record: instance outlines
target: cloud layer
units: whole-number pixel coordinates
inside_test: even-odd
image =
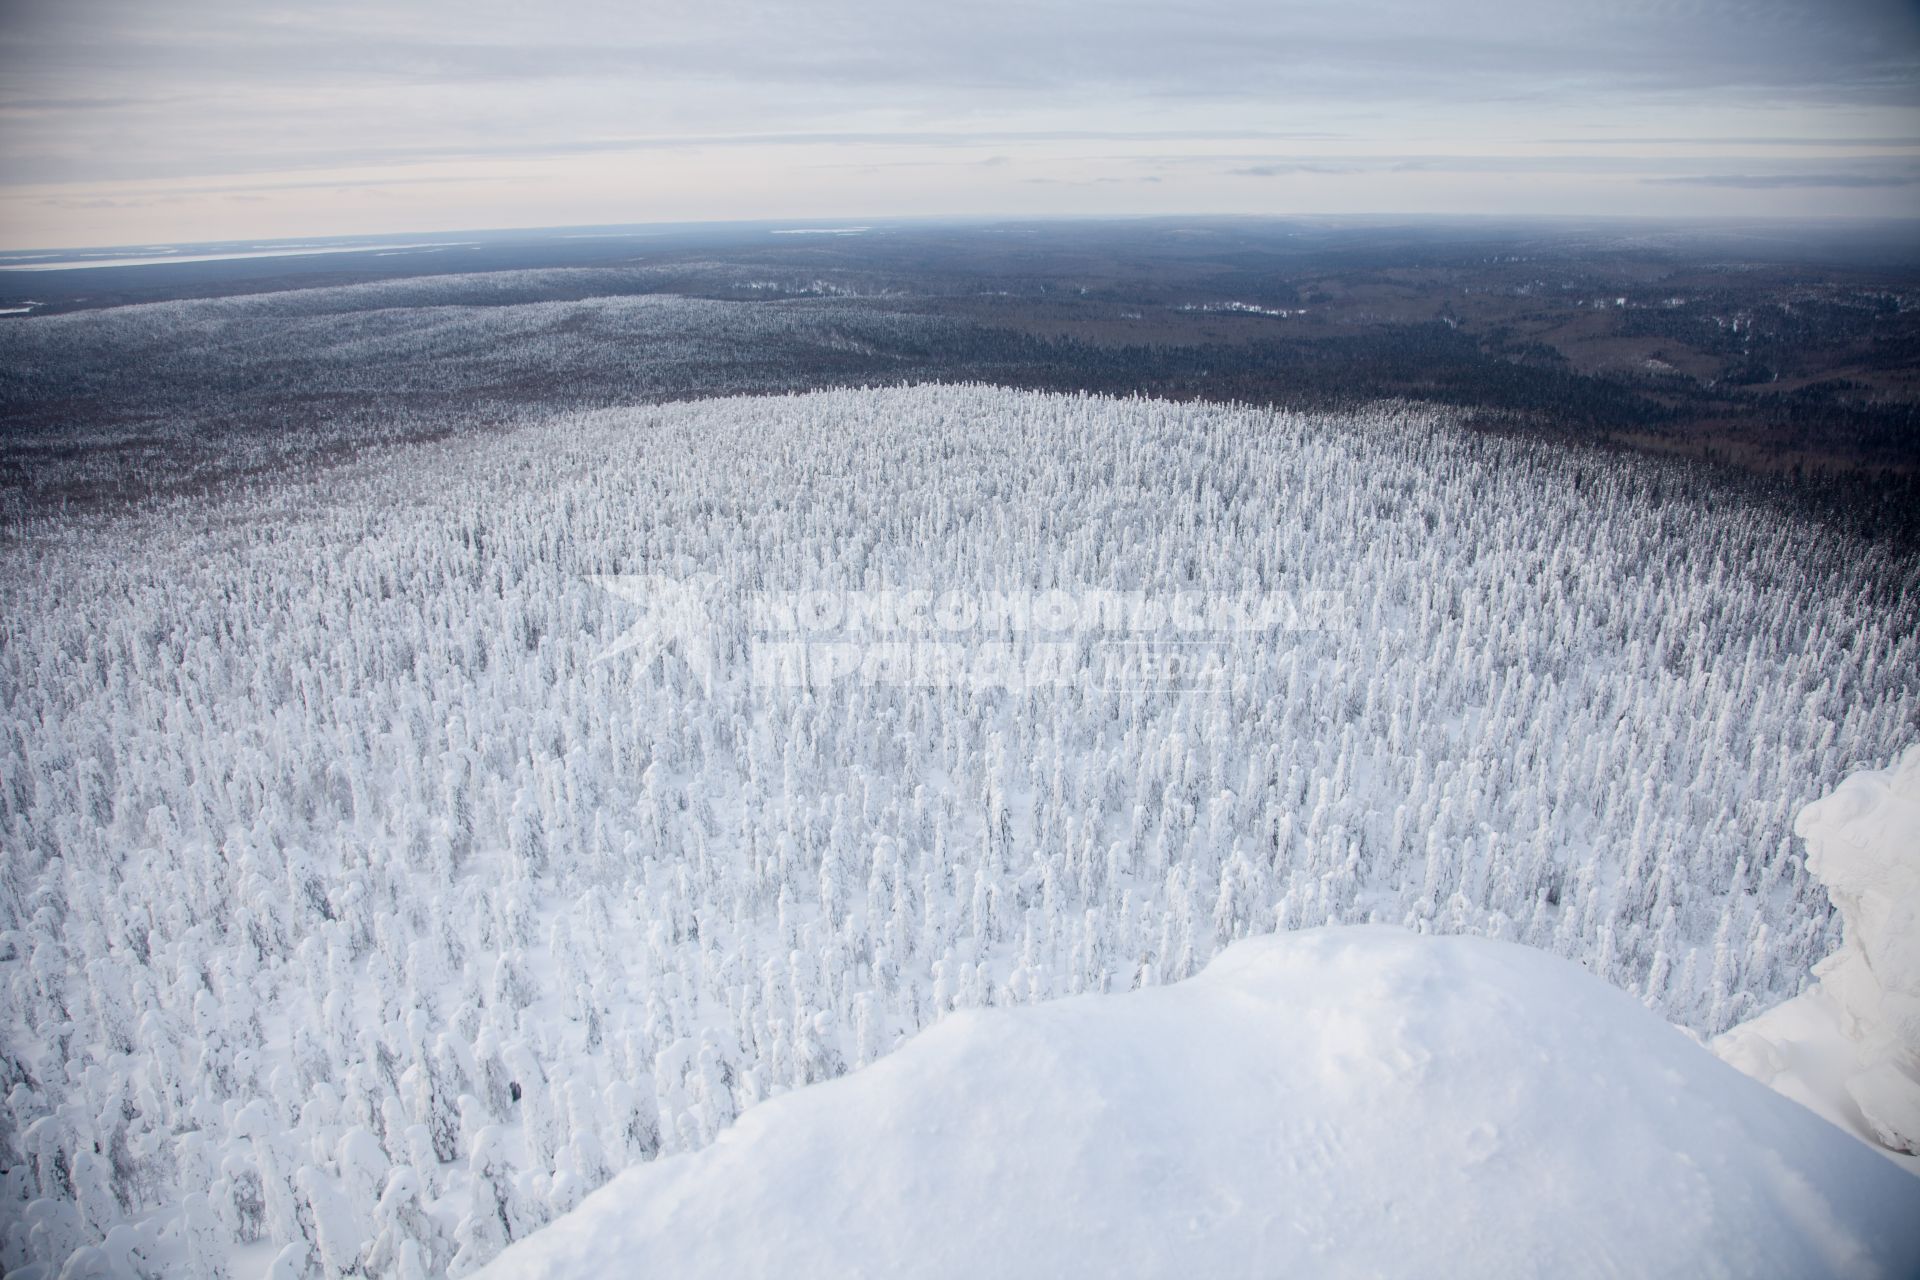
[[[260,233],[703,217],[968,212],[1103,212],[1102,200],[1035,192],[1155,178],[1151,203],[1103,211],[1734,211],[1765,191],[1781,213],[1908,212],[1920,124],[1920,10],[1897,0],[1587,0],[1363,0],[1342,4],[1199,0],[1183,4],[1032,0],[917,5],[875,0],[675,0],[639,5],[588,0],[282,4],[219,0],[0,0],[0,242],[28,244],[80,233],[125,239],[234,234],[249,216]],[[73,218],[76,201],[111,201],[113,217]],[[268,209],[233,210],[234,197],[267,194]]]

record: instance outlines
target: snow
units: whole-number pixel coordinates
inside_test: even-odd
[[[1819,983],[1804,994],[1730,1031],[1715,1042],[1715,1050],[1729,1062],[1888,1152],[1900,1163],[1920,1174],[1920,1086],[1911,1067],[1920,1054],[1920,746],[1915,746],[1888,769],[1854,772],[1830,795],[1801,809],[1794,830],[1808,843],[1808,870],[1826,887],[1845,924],[1843,945],[1813,968]]]
[[[954,1015],[871,1068],[763,1104],[707,1149],[633,1169],[494,1262],[489,1280],[630,1273],[641,1259],[651,1275],[1461,1275],[1896,1275],[1920,1270],[1920,1186],[1814,1116],[1738,1075],[1638,1003],[1572,964],[1514,944],[1357,925],[1251,940],[1230,947],[1197,978],[1169,987]]]
[[[390,447],[120,512],[36,516],[0,545],[0,819],[0,1270],[56,1277],[75,1253],[128,1240],[168,1276],[256,1276],[276,1263],[337,1275],[463,1274],[634,1166],[700,1149],[768,1104],[886,1056],[961,1011],[1177,982],[1239,938],[1339,921],[1516,940],[1582,963],[1660,1016],[1710,1035],[1801,991],[1841,927],[1790,829],[1800,805],[1909,740],[1920,717],[1920,616],[1899,564],[1811,524],[1694,498],[1658,466],[1464,434],[1442,413],[1387,403],[1312,415],[957,387],[907,387],[534,415],[509,427]],[[1334,600],[1324,625],[1234,640],[1231,689],[1051,687],[761,682],[756,664],[797,632],[757,607],[805,592],[856,605],[876,586],[990,604],[1061,586],[1081,598]],[[298,328],[348,392],[394,377],[423,397],[455,366],[551,374],[555,324],[587,313],[647,362],[619,366],[644,385],[769,329],[715,329],[740,307],[643,299],[525,303],[573,275],[507,274],[41,318],[0,328],[21,369],[89,332],[97,371],[191,322],[235,348]],[[665,581],[698,600],[702,629],[606,657],[639,622],[666,636]],[[1087,610],[1088,649],[1137,640],[1136,623]],[[985,627],[946,623],[926,635],[990,652]],[[637,602],[606,585],[648,581]]]
[[[209,262],[248,259],[462,247],[468,247],[476,242],[413,242],[396,243],[337,245],[309,245],[189,254],[171,252],[145,256],[96,256],[28,261],[11,261],[0,263],[0,271],[42,271]]]
[[[1185,312],[1221,312],[1258,315],[1283,318],[1306,314],[1306,309],[1279,309],[1238,301],[1227,301],[1218,303],[1184,304],[1175,309]]]

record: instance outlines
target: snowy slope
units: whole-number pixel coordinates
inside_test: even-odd
[[[1802,809],[1795,830],[1808,842],[1808,869],[1827,887],[1845,923],[1844,944],[1815,967],[1817,986],[1718,1038],[1714,1048],[1727,1061],[1855,1133],[1913,1171],[1920,1172],[1920,1086],[1912,1064],[1920,1061],[1920,747],[1913,747],[1890,769],[1856,771],[1833,794]]]
[[[1817,1117],[1737,1074],[1630,998],[1567,962],[1512,944],[1349,926],[1240,942],[1195,978],[1168,988],[955,1015],[865,1071],[764,1104],[707,1149],[630,1171],[481,1273],[492,1278],[631,1274],[667,1276],[1028,1275],[1901,1275],[1920,1269],[1920,1185]]]

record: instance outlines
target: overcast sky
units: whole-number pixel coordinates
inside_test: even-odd
[[[625,0],[395,0],[297,5],[250,0],[0,0],[0,245],[14,248],[696,219],[1075,214],[1347,212],[1920,215],[1920,5],[1910,0],[1185,0]]]

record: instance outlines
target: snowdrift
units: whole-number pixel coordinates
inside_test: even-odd
[[[1034,1275],[1893,1275],[1920,1272],[1920,1184],[1821,1119],[1732,1070],[1635,1001],[1572,964],[1514,944],[1351,926],[1239,942],[1194,979],[1168,987],[951,1016],[872,1068],[759,1106],[709,1148],[628,1171],[559,1221],[506,1251],[482,1274],[493,1279],[594,1275]]]
[[[1814,967],[1817,986],[1722,1036],[1714,1047],[1729,1062],[1878,1146],[1920,1173],[1920,1085],[1912,1065],[1920,1062],[1920,747],[1913,747],[1892,768],[1852,773],[1832,794],[1802,809],[1794,829],[1808,843],[1808,870],[1825,885],[1844,923],[1844,945]]]

